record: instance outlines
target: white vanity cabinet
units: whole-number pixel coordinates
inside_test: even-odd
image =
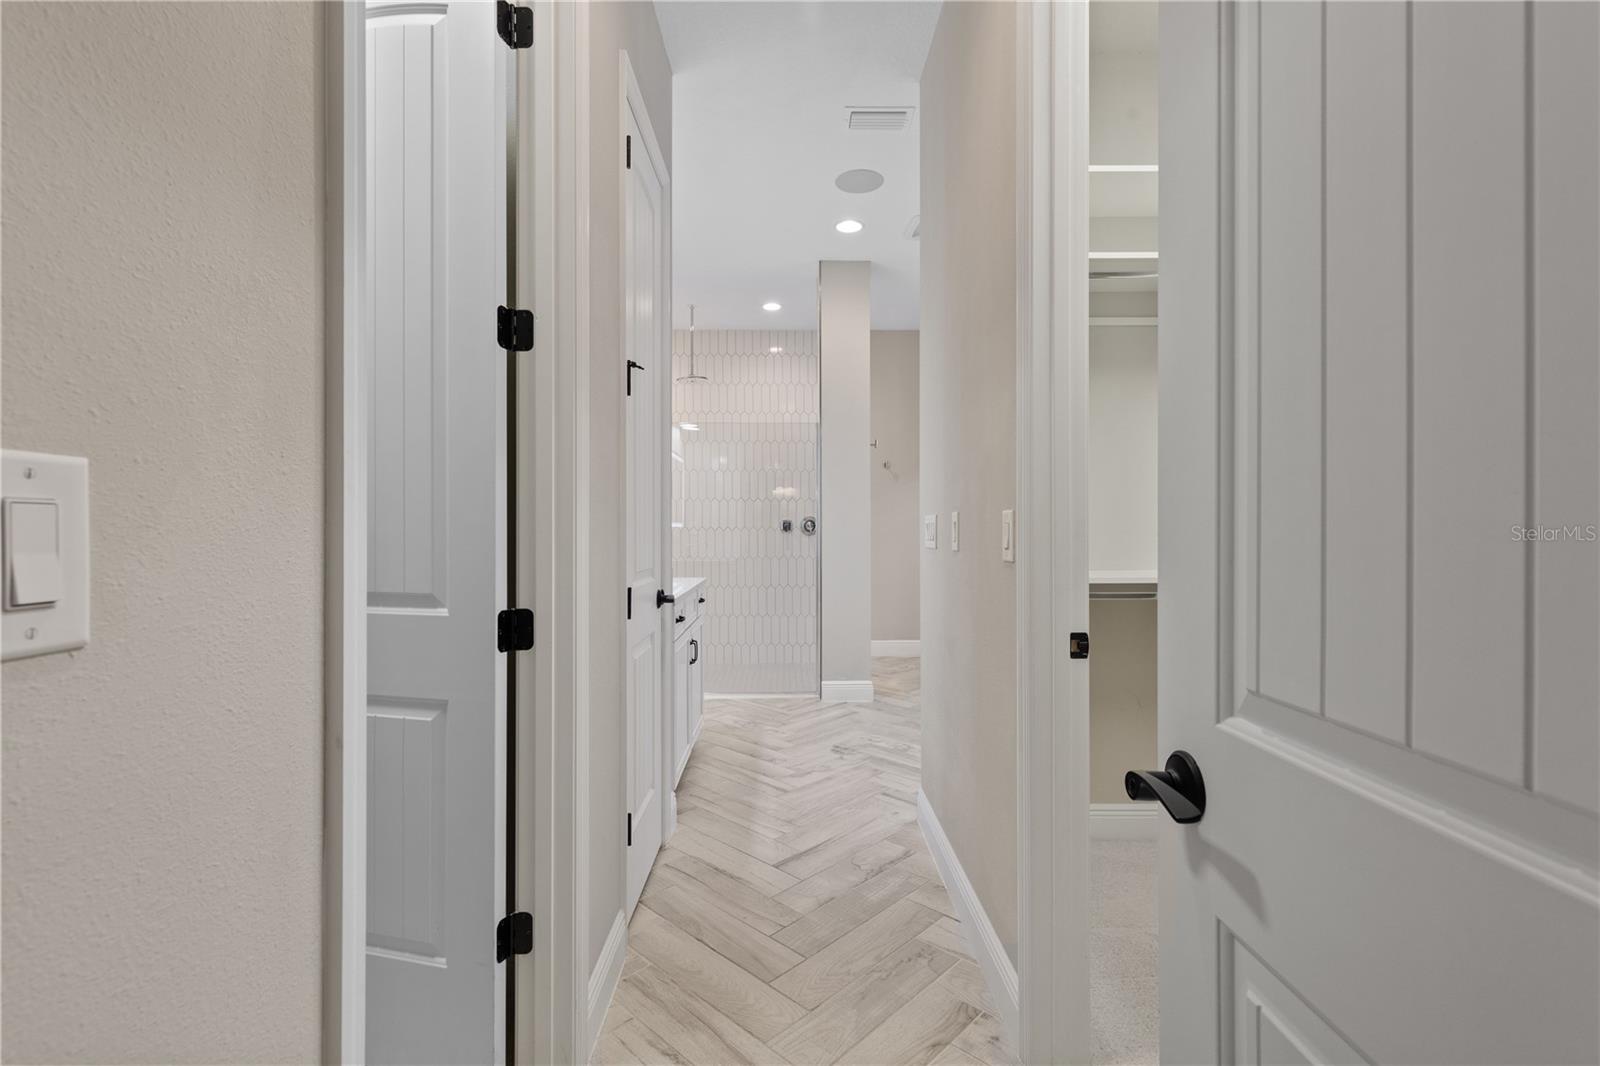
[[[705,583],[703,578],[679,578],[674,581],[675,611],[674,619],[672,711],[670,734],[674,789],[683,771],[700,728],[704,689],[702,660],[704,655],[703,614],[705,603]]]

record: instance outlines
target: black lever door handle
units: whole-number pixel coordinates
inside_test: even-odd
[[[667,593],[659,588],[656,595],[656,605],[658,609],[663,605],[669,603],[675,603],[675,596]]]
[[[1203,778],[1197,763],[1190,754],[1182,750],[1175,750],[1167,759],[1165,769],[1161,771],[1128,771],[1125,776],[1125,789],[1130,799],[1137,801],[1159,801],[1178,824],[1192,824],[1200,821],[1205,810],[1206,800]]]

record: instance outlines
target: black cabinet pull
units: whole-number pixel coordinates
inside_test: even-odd
[[[700,596],[697,601],[697,603],[702,604],[706,602],[705,598],[704,596]]]
[[[1206,798],[1202,774],[1195,759],[1185,751],[1176,749],[1168,758],[1163,771],[1128,771],[1125,775],[1125,791],[1132,801],[1159,801],[1178,824],[1192,824],[1200,821],[1204,813]]]
[[[688,665],[694,665],[698,663],[700,654],[699,649],[699,644],[697,639],[691,639],[690,646],[693,653]]]
[[[686,617],[685,615],[680,614],[675,617],[675,624],[684,622]]]

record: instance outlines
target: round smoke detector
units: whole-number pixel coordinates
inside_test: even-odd
[[[836,179],[835,185],[843,192],[858,194],[873,192],[885,182],[882,174],[870,169],[853,169],[841,173]]]

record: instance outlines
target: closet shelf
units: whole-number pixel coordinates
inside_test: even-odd
[[[1157,573],[1153,570],[1096,570],[1089,573],[1090,599],[1155,599],[1157,594]]]
[[[1157,584],[1157,570],[1090,570],[1089,579],[1091,585],[1101,584],[1132,585],[1138,584],[1153,585]]]

